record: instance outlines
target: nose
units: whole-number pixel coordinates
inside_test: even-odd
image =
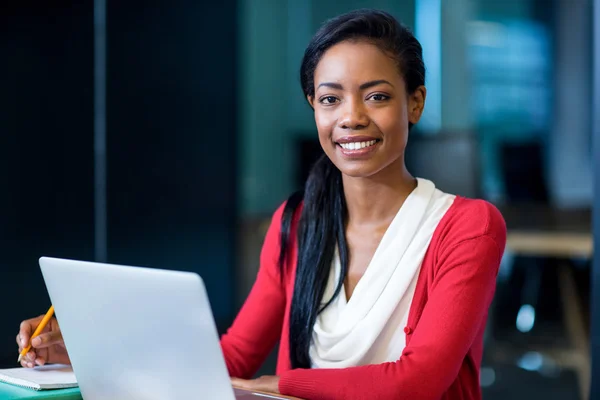
[[[345,101],[340,109],[341,115],[339,119],[338,126],[343,129],[349,129],[353,130],[362,129],[369,125],[369,120],[368,115],[365,109],[363,102],[359,100]]]

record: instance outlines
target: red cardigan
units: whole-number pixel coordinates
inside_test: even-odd
[[[278,266],[280,224],[283,206],[275,212],[263,246],[257,279],[251,292],[232,326],[220,341],[230,375],[247,379],[252,377],[280,339],[277,373],[280,377],[279,389],[282,394],[308,399],[344,399],[481,400],[479,373],[483,349],[483,336],[489,306],[494,295],[496,278],[506,239],[506,228],[502,216],[495,207],[485,201],[457,198],[439,223],[424,257],[406,327],[406,346],[397,362],[338,369],[291,369],[289,357],[289,309],[293,291],[296,263],[284,274],[282,286]],[[295,261],[297,253],[294,247],[291,255]],[[294,232],[298,219],[292,226]]]

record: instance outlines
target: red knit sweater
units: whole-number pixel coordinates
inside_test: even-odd
[[[242,378],[251,378],[280,339],[280,347],[276,374],[280,376],[279,388],[282,394],[308,399],[357,399],[463,400],[480,399],[479,372],[483,349],[483,335],[489,306],[494,295],[496,278],[506,239],[506,229],[504,221],[498,210],[487,202],[457,197],[437,227],[424,257],[406,327],[406,346],[400,358],[395,362],[338,369],[291,369],[289,357],[289,310],[293,290],[296,264],[284,274],[282,286],[278,266],[280,222],[283,206],[275,212],[262,249],[260,269],[254,287],[232,326],[220,341],[230,375]],[[292,254],[294,261],[297,253],[294,247]]]

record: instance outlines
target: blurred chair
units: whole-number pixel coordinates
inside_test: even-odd
[[[504,185],[506,202],[510,207],[539,206],[548,207],[550,202],[549,193],[545,171],[545,166],[542,143],[536,141],[520,143],[503,143],[500,148],[501,175]],[[521,306],[516,317],[516,328],[522,332],[529,332],[533,328],[544,265],[550,260],[529,259],[523,272],[525,276],[524,284],[521,293]]]
[[[477,137],[473,132],[453,132],[443,131],[436,134],[424,134],[416,132],[410,134],[405,154],[405,160],[408,170],[415,176],[432,180],[439,189],[445,192],[471,198],[481,198],[479,151]]]
[[[562,315],[562,321],[566,330],[568,344],[564,347],[553,344],[548,347],[535,347],[538,352],[549,357],[560,367],[571,368],[577,371],[579,381],[581,398],[586,400],[589,387],[589,348],[582,307],[574,276],[573,266],[570,260],[579,250],[572,250],[583,246],[561,246],[567,235],[559,235],[574,229],[573,223],[563,224],[565,211],[552,207],[547,183],[543,144],[539,141],[530,141],[517,143],[505,143],[500,146],[500,155],[502,176],[504,183],[506,203],[503,210],[507,223],[509,234],[506,254],[514,253],[515,257],[511,263],[516,268],[521,268],[524,279],[521,291],[519,311],[515,317],[515,326],[522,333],[529,333],[534,327],[540,295],[543,274],[550,270],[556,271]],[[515,242],[514,232],[520,232],[519,242],[529,241],[529,245]],[[565,219],[575,220],[581,213],[571,213]],[[584,220],[581,231],[585,231],[586,224]],[[515,272],[509,265],[510,275]],[[524,355],[529,357],[531,353]]]
[[[549,205],[550,199],[545,172],[545,166],[542,143],[537,142],[513,143],[505,143],[501,145],[501,171],[505,189],[505,193],[508,203],[515,204],[540,204]]]

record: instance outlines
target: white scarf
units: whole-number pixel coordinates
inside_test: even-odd
[[[455,197],[439,191],[431,181],[419,178],[417,188],[409,195],[386,231],[368,267],[356,286],[348,302],[343,288],[338,296],[318,317],[315,324],[310,352],[313,368],[343,368],[398,360],[405,346],[405,336],[404,332],[422,261],[438,223],[452,204]],[[323,299],[323,304],[331,298],[340,275],[340,261],[337,250]]]

